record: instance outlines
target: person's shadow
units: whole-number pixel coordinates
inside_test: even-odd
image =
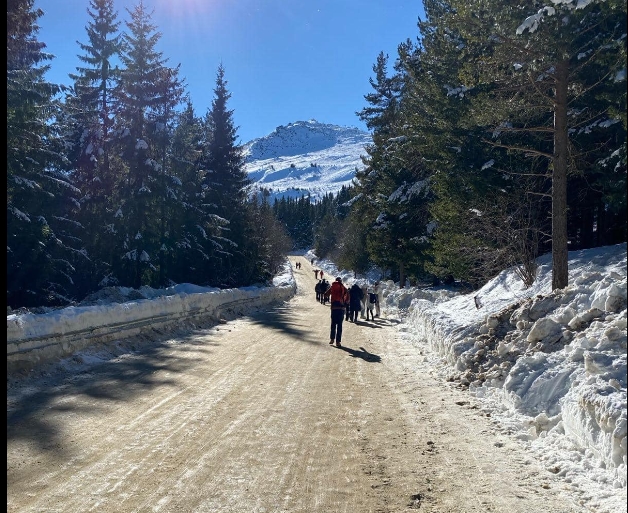
[[[382,321],[377,322],[379,321],[373,320],[366,320],[362,319],[360,320],[355,322],[356,325],[363,326],[371,328],[378,328],[380,329],[384,327],[378,324],[384,324]]]
[[[359,351],[345,346],[341,346],[339,349],[349,353],[353,357],[361,358],[365,361],[373,363],[380,363],[382,358],[378,355],[369,352],[361,346]]]

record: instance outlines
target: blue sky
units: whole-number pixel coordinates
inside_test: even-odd
[[[397,45],[409,38],[415,41],[418,36],[417,20],[424,13],[421,1],[383,0],[144,0],[144,5],[153,12],[152,21],[162,35],[157,47],[170,66],[181,65],[181,76],[186,79],[187,90],[198,115],[203,115],[211,105],[217,69],[222,61],[231,98],[228,107],[234,110],[234,119],[241,143],[269,134],[278,126],[297,121],[315,119],[320,122],[366,129],[354,113],[366,105],[364,95],[370,92],[369,78],[373,76],[372,67],[380,50],[390,55],[391,65],[397,54]],[[38,37],[56,57],[51,63],[52,68],[46,78],[52,82],[70,84],[68,75],[80,64],[77,56],[81,51],[76,41],[87,44],[88,0],[36,0],[35,5],[43,10]],[[114,4],[123,30],[129,18],[126,8],[132,9],[140,0],[116,0]]]

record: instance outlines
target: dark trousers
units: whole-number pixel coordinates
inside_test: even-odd
[[[330,340],[334,340],[337,344],[341,343],[342,335],[342,327],[345,314],[344,309],[331,309],[331,323]]]
[[[361,310],[361,304],[359,300],[357,301],[352,301],[350,307],[349,320],[353,322],[356,322],[358,318],[358,315]]]

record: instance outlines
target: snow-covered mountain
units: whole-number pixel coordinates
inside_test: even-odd
[[[309,194],[314,202],[330,192],[336,193],[344,186],[351,184],[356,170],[364,167],[360,156],[366,155],[365,146],[372,142],[370,134],[357,128],[320,123],[315,120],[299,121],[278,127],[268,135],[251,141],[244,145],[246,160],[245,168],[252,183],[251,193],[263,188],[270,191],[270,203],[281,196],[296,198]]]

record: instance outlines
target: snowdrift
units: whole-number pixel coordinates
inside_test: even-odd
[[[627,330],[626,291],[626,243],[608,248],[600,248],[569,253],[569,286],[562,290],[551,292],[551,254],[540,258],[537,281],[526,290],[513,269],[504,271],[475,293],[448,298],[412,299],[405,322],[443,360],[445,377],[466,387],[475,395],[496,401],[519,414],[526,426],[519,438],[531,440],[540,437],[565,436],[584,451],[592,453],[602,467],[614,469],[615,487],[626,487],[627,420],[626,415]],[[399,292],[389,285],[383,296],[391,307],[399,303]]]
[[[31,369],[37,365],[67,356],[87,347],[141,334],[153,330],[165,331],[195,320],[201,320],[218,322],[223,318],[235,314],[241,314],[288,299],[295,293],[296,285],[287,263],[285,273],[275,278],[273,287],[250,287],[223,290],[198,287],[190,284],[157,291],[144,291],[146,298],[112,303],[112,296],[103,302],[99,300],[88,306],[74,306],[39,314],[32,313],[7,315],[7,373]],[[117,295],[123,298],[125,289],[116,289]],[[143,292],[126,289],[142,297]]]

